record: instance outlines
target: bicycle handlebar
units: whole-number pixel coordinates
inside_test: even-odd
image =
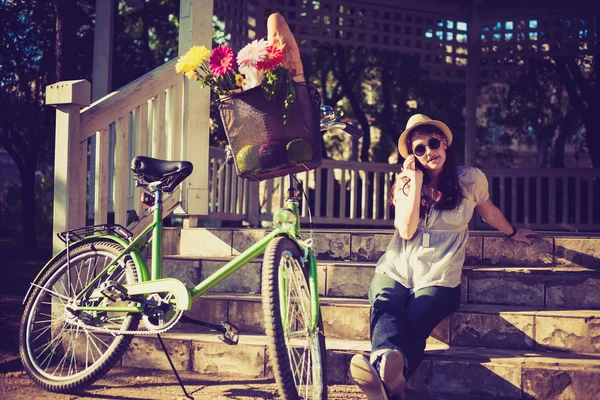
[[[321,129],[324,130],[337,129],[341,129],[352,136],[357,138],[361,138],[363,135],[363,131],[355,126],[348,123],[335,121],[331,123],[324,127],[322,125]]]

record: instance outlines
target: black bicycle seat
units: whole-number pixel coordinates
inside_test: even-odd
[[[172,192],[176,186],[192,173],[193,169],[192,163],[188,161],[169,161],[143,156],[136,156],[131,163],[131,168],[134,173],[148,183],[159,181],[163,182],[162,190],[168,193]]]

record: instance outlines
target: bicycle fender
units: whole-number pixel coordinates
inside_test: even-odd
[[[148,280],[149,275],[146,266],[141,257],[135,250],[131,250],[129,254],[130,254],[136,266],[137,272],[141,282]],[[119,237],[111,235],[96,235],[84,238],[76,242],[78,244],[83,244],[100,238],[118,243],[123,247],[127,247],[129,243]],[[42,267],[32,282],[30,283],[38,284],[39,280],[55,261],[67,253],[67,247],[66,247],[57,253]],[[29,298],[31,293],[32,285],[30,285],[24,297],[22,304],[25,304]]]

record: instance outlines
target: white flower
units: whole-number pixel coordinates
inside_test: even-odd
[[[245,78],[242,86],[243,90],[247,90],[255,87],[260,85],[263,81],[265,76],[264,72],[262,72],[251,66],[239,66],[239,72],[244,75]]]
[[[268,43],[264,38],[259,40],[255,40],[247,45],[238,52],[237,60],[239,67],[246,66],[256,66],[260,62],[264,61],[267,57],[268,53],[267,49]]]

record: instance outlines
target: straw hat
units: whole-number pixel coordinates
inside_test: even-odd
[[[407,141],[407,137],[410,132],[417,127],[423,125],[430,125],[434,126],[438,128],[442,131],[445,136],[448,147],[452,143],[453,137],[452,133],[448,126],[444,123],[440,121],[432,119],[423,114],[415,114],[409,118],[404,131],[400,136],[398,143],[398,149],[402,157],[405,158],[409,155],[409,151]]]

